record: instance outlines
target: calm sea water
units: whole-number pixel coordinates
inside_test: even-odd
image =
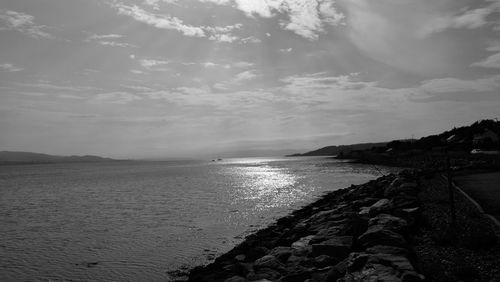
[[[292,210],[311,202],[326,192],[365,182],[380,175],[372,166],[353,164],[327,158],[277,158],[251,159],[230,159],[217,162],[203,161],[161,162],[131,162],[88,164],[55,164],[0,167],[0,281],[170,281],[169,271],[206,263],[217,255],[229,250],[251,232],[266,226]]]

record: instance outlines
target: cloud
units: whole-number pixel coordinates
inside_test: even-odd
[[[93,34],[88,37],[89,40],[95,40],[108,39],[106,40],[113,39],[117,39],[126,37],[124,35],[116,34],[105,34],[101,35],[95,34]]]
[[[235,31],[241,29],[243,25],[239,23],[225,26],[196,26],[185,24],[181,19],[169,15],[157,14],[149,12],[136,5],[130,6],[120,3],[116,3],[111,5],[116,9],[117,9],[119,14],[130,16],[136,20],[155,27],[161,29],[175,30],[186,36],[191,37],[206,38],[209,40],[224,43],[231,43],[237,41],[243,43],[257,43],[261,41],[253,36],[242,38],[231,33]],[[146,1],[146,4],[156,4],[160,2],[160,1]],[[172,3],[176,1],[162,1]]]
[[[178,2],[178,0],[145,0],[142,2],[146,5],[153,7],[153,9],[158,10],[160,9],[160,3],[174,4]]]
[[[285,90],[294,93],[300,93],[321,90],[359,90],[365,88],[376,86],[376,82],[369,82],[357,81],[358,73],[352,73],[347,75],[333,76],[328,76],[323,72],[317,73],[310,74],[289,76],[281,80],[286,84]]]
[[[255,70],[250,70],[242,72],[236,74],[234,78],[230,80],[221,82],[214,84],[213,88],[220,90],[226,90],[230,89],[230,88],[244,83],[244,82],[252,80],[258,77]]]
[[[500,75],[484,78],[469,80],[460,79],[454,78],[444,78],[428,80],[422,82],[419,88],[420,89],[427,93],[439,94],[440,93],[451,93],[466,92],[471,93],[484,92],[495,91],[500,89]]]
[[[237,62],[229,64],[223,64],[211,62],[208,62],[202,63],[203,66],[207,68],[212,67],[221,67],[227,69],[229,69],[233,67],[240,68],[246,68],[254,66],[254,63],[252,63],[245,61],[241,61]]]
[[[478,8],[470,10],[461,10],[453,14],[444,15],[444,16],[436,18],[428,22],[424,26],[420,31],[420,36],[425,36],[429,35],[433,33],[438,33],[443,31],[447,29],[461,29],[463,28],[473,30],[484,26],[489,23],[487,17],[494,13],[500,12],[500,1],[494,0],[489,0],[490,4],[485,7]]]
[[[114,47],[133,48],[138,48],[135,45],[127,43],[116,41],[125,37],[125,36],[117,34],[108,34],[100,35],[96,34],[92,34],[87,37],[86,42],[95,42],[101,45],[106,46]]]
[[[164,71],[165,69],[160,67],[170,63],[169,61],[152,59],[141,59],[140,61],[139,59],[139,64],[144,68],[151,71]]]
[[[182,33],[183,35],[191,37],[205,37],[206,35],[202,28],[194,26],[184,24],[183,21],[175,17],[170,16],[166,15],[160,15],[151,13],[137,6],[138,5],[129,6],[119,3],[114,4],[114,6],[118,10],[119,14],[126,15],[131,17],[138,21],[146,24],[151,25],[157,28],[164,29],[174,30]]]
[[[470,65],[475,67],[492,68],[500,68],[500,41],[495,41],[490,44],[490,45],[486,50],[490,52],[499,52],[494,54],[478,62],[472,64]]]
[[[483,60],[472,64],[471,66],[481,67],[488,68],[496,68],[500,69],[500,53],[497,53],[490,56]]]
[[[130,70],[131,73],[138,74],[144,74],[145,72],[140,70],[134,69]]]
[[[237,62],[233,64],[235,67],[242,68],[250,67],[254,65],[254,64],[249,62],[243,61],[239,61],[241,62]]]
[[[284,53],[288,53],[292,52],[293,48],[289,47],[291,48],[281,49],[279,49],[279,51]]]
[[[124,105],[130,103],[137,100],[141,100],[141,97],[135,95],[127,92],[112,92],[108,93],[104,93],[98,94],[89,102],[98,104],[103,103],[119,104]]]
[[[210,94],[211,92],[209,87],[208,86],[204,86],[199,88],[191,87],[179,87],[174,90],[190,95],[199,95]]]
[[[15,30],[22,33],[34,38],[53,38],[53,36],[46,32],[46,26],[40,25],[35,24],[33,16],[24,13],[8,10],[4,10],[0,9],[0,23],[4,23],[0,26],[0,30]]]
[[[241,37],[240,42],[244,44],[247,43],[261,43],[262,41],[262,40],[253,36],[249,36],[249,37],[242,38]]]
[[[199,0],[202,2],[211,2],[220,5],[231,5],[245,13],[249,17],[259,16],[265,18],[270,18],[280,14],[286,14],[289,18],[280,22],[283,29],[292,31],[301,36],[311,40],[317,40],[319,36],[318,34],[324,31],[325,25],[336,26],[342,23],[345,17],[342,13],[337,10],[333,4],[334,2],[330,0],[236,0],[232,1],[228,0]]]
[[[251,71],[245,71],[240,73],[236,75],[235,79],[233,81],[237,83],[243,82],[244,81],[251,80],[257,77],[257,76],[254,70],[249,70]]]
[[[3,63],[5,64],[0,64],[0,70],[8,72],[18,72],[23,70],[23,68],[20,68],[13,65],[9,63]]]

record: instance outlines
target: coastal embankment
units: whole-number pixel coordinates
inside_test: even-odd
[[[278,220],[273,224],[247,237],[243,242],[208,265],[194,268],[189,274],[189,281],[224,281],[228,282],[259,281],[422,281],[460,281],[496,281],[500,274],[498,263],[500,256],[494,226],[465,199],[455,194],[456,222],[450,220],[448,196],[445,183],[439,174],[405,170],[397,174],[386,175],[370,182],[329,193],[317,201]]]

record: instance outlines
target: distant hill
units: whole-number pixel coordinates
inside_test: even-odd
[[[0,151],[0,164],[6,165],[9,164],[32,164],[55,163],[64,163],[87,162],[99,162],[118,161],[110,158],[105,158],[97,156],[88,155],[82,156],[59,156],[44,154],[29,152]]]
[[[379,143],[365,143],[349,145],[329,146],[325,147],[312,151],[300,154],[296,154],[290,155],[288,155],[292,157],[297,156],[334,156],[339,154],[342,152],[357,150],[363,150],[370,149],[373,147],[379,147],[386,146],[388,142],[383,142]]]
[[[444,169],[448,166],[447,160],[449,160],[451,167],[491,169],[500,170],[500,122],[495,120],[482,120],[469,125],[456,128],[438,134],[426,136],[419,139],[399,140],[395,140],[388,143],[385,146],[373,147],[369,149],[345,151],[337,155],[337,158],[344,159],[349,159],[364,163],[380,164],[405,167],[410,167]]]

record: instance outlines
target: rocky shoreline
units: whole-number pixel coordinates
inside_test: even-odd
[[[255,281],[280,281],[287,282],[302,281],[398,281],[421,281],[426,278],[416,270],[417,263],[415,253],[411,246],[412,236],[421,219],[421,204],[418,197],[420,187],[418,172],[406,170],[396,175],[392,174],[378,178],[367,183],[332,192],[315,202],[280,219],[275,223],[247,237],[243,242],[208,265],[194,268],[189,274],[189,281],[221,281],[232,282]]]

